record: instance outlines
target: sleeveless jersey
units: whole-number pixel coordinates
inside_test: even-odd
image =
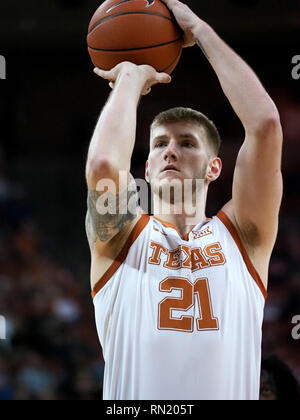
[[[105,364],[103,391],[103,400],[252,400],[259,399],[262,327],[266,291],[259,276],[246,253],[235,228],[224,212],[220,211],[218,215],[196,226],[182,239],[173,225],[146,214],[142,215],[117,258],[97,283],[92,292],[98,336],[102,347]]]

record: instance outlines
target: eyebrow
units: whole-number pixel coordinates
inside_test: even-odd
[[[181,134],[177,137],[184,138],[192,138],[197,140],[197,137],[191,133],[183,133],[185,134]],[[159,135],[161,136],[157,136],[153,138],[153,142],[159,140],[167,139],[169,137],[166,135]]]

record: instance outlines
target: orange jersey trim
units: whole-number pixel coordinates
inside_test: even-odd
[[[235,242],[241,254],[250,275],[251,275],[258,286],[264,297],[266,299],[268,295],[265,287],[260,277],[252,263],[242,242],[240,238],[236,229],[231,221],[225,213],[221,209],[217,214],[217,216],[225,226],[228,230]]]
[[[125,260],[130,248],[135,241],[148,223],[150,218],[147,214],[143,214],[140,218],[133,229],[123,247],[114,261],[108,269],[103,275],[97,282],[93,288],[91,294],[93,299],[95,296],[111,278]]]

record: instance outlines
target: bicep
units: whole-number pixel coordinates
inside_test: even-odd
[[[234,216],[240,229],[245,232],[249,229],[256,234],[257,243],[268,247],[272,247],[276,238],[278,226],[278,217],[282,196],[283,187],[281,169],[282,139],[279,133],[274,132],[274,136],[247,137],[240,150],[237,160],[234,175],[233,182],[232,203],[234,212]]]
[[[138,195],[135,181],[130,173],[128,183],[121,191],[110,191],[109,189],[106,191],[88,190],[86,224],[86,232],[90,247],[92,249],[97,241],[99,241],[104,244],[109,241],[120,232],[128,227],[128,229],[138,216],[140,209],[138,205]]]

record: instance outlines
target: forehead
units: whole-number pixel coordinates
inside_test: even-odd
[[[205,132],[203,127],[196,123],[188,121],[179,121],[181,122],[168,123],[164,123],[153,128],[151,132],[151,136],[150,141],[151,142],[156,138],[162,136],[171,137],[169,136],[182,137],[189,137],[187,136],[193,137],[199,140],[199,141],[204,140]]]

